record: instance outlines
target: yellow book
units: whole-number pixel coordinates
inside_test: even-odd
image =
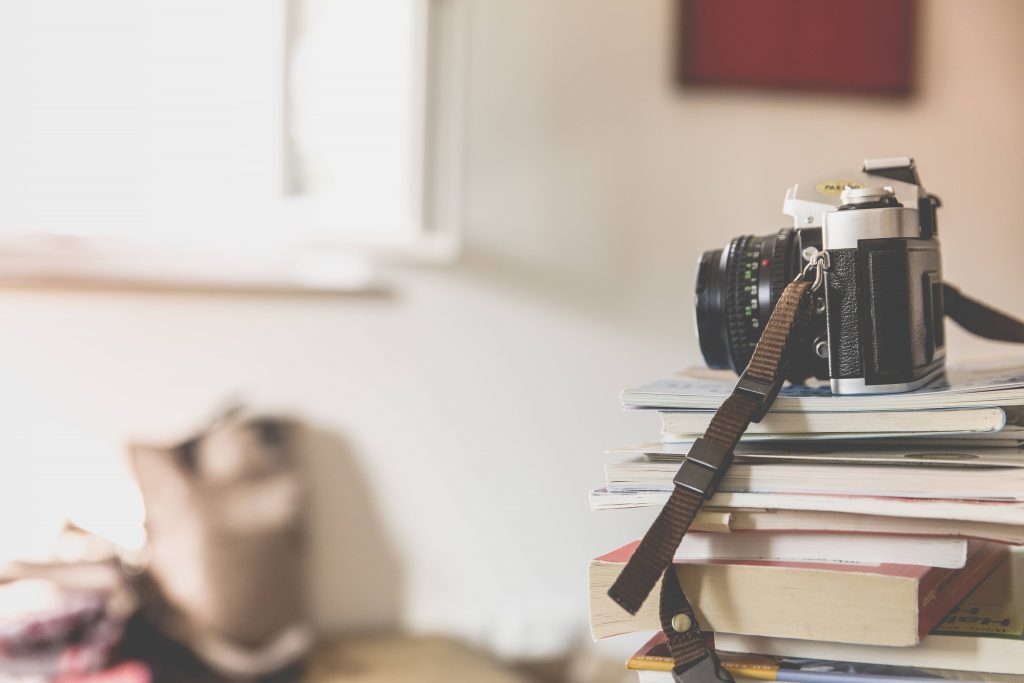
[[[932,635],[985,637],[1024,640],[1024,553],[1016,550],[996,571],[964,600],[932,631]],[[1024,641],[1017,648],[1024,660]]]
[[[779,666],[773,658],[759,655],[723,653],[721,659],[724,668],[736,678],[775,681]],[[632,670],[670,673],[673,667],[673,660],[669,654],[663,633],[658,633],[627,661],[627,668]]]
[[[723,668],[731,674],[738,683],[753,681],[785,681],[795,683],[816,683],[835,680],[836,673],[853,683],[863,674],[865,681],[877,682],[880,676],[892,681],[951,680],[965,680],[990,683],[1020,683],[1020,677],[1015,675],[993,674],[900,666],[887,666],[839,661],[737,653],[718,651]],[[659,632],[627,661],[627,669],[638,671],[640,683],[673,683],[671,672],[673,664],[663,633]]]

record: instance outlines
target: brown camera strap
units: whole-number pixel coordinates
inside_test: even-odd
[[[733,680],[721,667],[715,654],[706,647],[695,615],[679,584],[672,562],[675,552],[703,502],[713,494],[733,459],[733,450],[751,421],[759,421],[771,406],[785,378],[785,361],[790,342],[808,317],[812,306],[812,283],[798,279],[786,287],[772,313],[747,367],[730,396],[726,398],[713,417],[702,439],[696,441],[674,479],[675,487],[669,499],[610,590],[609,596],[631,614],[636,614],[660,577],[662,582],[660,617],[675,664],[674,679],[681,683],[715,683]]]

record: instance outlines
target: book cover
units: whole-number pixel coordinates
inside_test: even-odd
[[[950,670],[983,671],[1024,677],[1024,553],[1016,550],[1005,560],[932,630],[917,647],[899,648],[841,644],[824,641],[813,641],[722,633],[716,633],[716,641],[722,649],[768,655],[830,659],[839,657],[878,664],[895,664],[913,666],[931,666]]]
[[[1004,363],[946,368],[947,379],[907,393],[890,394],[833,396],[828,385],[823,383],[815,386],[787,385],[780,392],[771,411],[818,411],[822,412],[939,409],[967,407],[998,407],[1024,404],[1024,365],[1015,359]],[[731,372],[689,371],[622,392],[621,397],[623,405],[628,407],[709,410],[715,410],[733,389],[737,378]]]
[[[972,541],[966,566],[962,570],[891,564],[870,566],[754,561],[690,561],[675,564],[680,580],[692,601],[704,627],[725,632],[802,639],[827,639],[839,642],[897,646],[914,645],[998,565],[1008,552],[1004,545]],[[649,599],[636,616],[630,616],[609,598],[606,592],[638,544],[633,542],[592,561],[590,573],[591,625],[594,638],[658,628],[657,599]],[[835,613],[845,614],[837,623]]]
[[[723,509],[704,507],[698,513],[690,529],[696,531],[723,533],[750,531],[775,532],[850,533],[869,533],[938,536],[985,540],[1014,545],[1024,545],[1024,526],[999,523],[900,517],[852,513],[772,509]]]
[[[932,500],[953,499],[986,500],[1024,500],[1024,454],[1018,453],[1016,466],[992,467],[924,466],[904,460],[903,466],[888,464],[875,466],[862,463],[823,462],[745,461],[733,463],[720,482],[718,491],[722,493],[742,493],[812,495],[830,495],[907,498]],[[668,461],[637,458],[605,464],[606,489],[610,492],[658,491],[672,492],[673,478],[684,460]]]
[[[839,680],[868,683],[876,683],[883,680],[895,683],[902,681],[961,680],[967,678],[977,682],[998,683],[1014,680],[1008,676],[975,672],[959,672],[930,668],[850,662],[834,660],[761,655],[718,651],[718,655],[724,669],[737,678],[776,681],[791,681],[795,683],[834,683]],[[663,633],[659,632],[627,661],[627,669],[642,672],[657,672],[665,674],[663,681],[670,683],[673,664]],[[662,681],[662,676],[644,676],[642,680],[654,683]]]
[[[820,494],[760,493],[738,493],[718,492],[705,504],[712,508],[746,509],[800,510],[959,521],[992,523],[1010,525],[1024,525],[1024,502],[1018,501],[909,498]],[[619,509],[642,507],[662,507],[669,498],[669,491],[644,491],[616,492],[601,488],[590,492],[590,502],[592,510]]]
[[[949,613],[933,631],[932,635],[1003,638],[1024,641],[1024,552],[1015,552],[963,601]],[[1024,642],[1021,642],[1020,656],[1024,659]]]
[[[841,464],[927,468],[958,468],[962,471],[972,468],[1024,468],[1024,453],[1020,448],[981,446],[975,441],[963,439],[956,441],[943,438],[936,441],[901,440],[878,442],[844,441],[840,443],[800,442],[750,442],[744,439],[734,448],[735,463],[763,464],[777,462],[826,465]],[[641,456],[651,462],[682,462],[692,445],[688,443],[670,443],[653,440],[605,450],[607,454],[621,460]]]
[[[745,433],[745,439],[757,434],[809,435],[816,433],[859,433],[863,439],[867,434],[932,433],[975,433],[998,432],[1008,425],[1006,411],[1002,408],[960,408],[905,411],[790,412],[770,411],[761,422],[751,424]],[[708,410],[673,410],[661,412],[663,435],[701,434],[706,430],[714,411]]]
[[[737,561],[751,560],[848,564],[876,566],[883,563],[953,568],[961,568],[966,564],[968,544],[966,539],[952,537],[873,533],[844,533],[741,531],[729,533],[709,533],[691,530],[683,539],[673,556],[680,561],[696,560]]]
[[[776,680],[775,675],[779,667],[778,658],[751,654],[721,653],[721,660],[724,668],[735,676],[754,678],[765,680]],[[627,662],[627,670],[671,672],[674,664],[667,645],[664,633],[658,632],[636,653]],[[709,642],[709,646],[713,647],[713,643]]]

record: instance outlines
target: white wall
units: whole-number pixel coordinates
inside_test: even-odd
[[[64,499],[89,505],[116,498],[81,494],[91,478],[112,477],[124,434],[165,434],[193,423],[235,390],[259,406],[282,408],[305,416],[322,430],[314,466],[314,609],[320,625],[330,629],[389,623],[400,617],[415,627],[462,631],[507,651],[534,652],[584,635],[586,559],[641,534],[654,512],[591,514],[585,492],[601,481],[602,449],[655,436],[656,418],[619,412],[618,390],[699,360],[691,322],[690,291],[696,254],[743,232],[765,233],[787,224],[779,212],[785,187],[809,174],[856,166],[863,157],[913,153],[928,187],[944,198],[941,222],[947,278],[1022,315],[1020,254],[1024,248],[1019,188],[1024,172],[1024,46],[1019,39],[1024,4],[1011,0],[921,2],[920,92],[910,100],[727,91],[679,91],[670,85],[671,2],[607,0],[478,0],[472,3],[467,144],[466,255],[458,267],[393,273],[394,295],[383,297],[301,297],[8,290],[0,292],[0,454],[10,468],[44,482],[62,482]],[[954,355],[1005,350],[953,333]]]

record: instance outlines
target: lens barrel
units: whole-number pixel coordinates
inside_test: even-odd
[[[748,235],[736,237],[724,248],[704,252],[699,260],[695,289],[695,307],[700,348],[708,367],[721,369],[728,368],[738,373],[745,369],[763,329],[786,284],[800,272],[802,264],[800,232],[790,228],[780,230],[773,235],[759,236]]]

